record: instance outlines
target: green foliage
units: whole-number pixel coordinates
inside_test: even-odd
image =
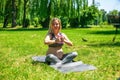
[[[62,28],[67,28],[68,20],[70,20],[66,17],[60,17],[62,25]]]
[[[98,12],[98,8],[94,6],[89,6],[91,7],[88,7],[84,10],[82,10],[82,15],[80,17],[80,21],[81,27],[83,27],[92,21],[96,20],[98,16],[99,10]]]
[[[27,17],[27,19],[25,19],[25,27],[28,27],[30,25],[30,21]]]
[[[79,22],[78,18],[71,18],[70,20],[69,18],[70,27],[76,28],[74,27],[79,27]]]
[[[4,29],[0,28],[0,80],[48,80],[96,80],[115,80],[119,78],[120,76],[120,60],[119,62],[120,54],[119,48],[120,46],[120,34],[117,35],[116,40],[115,42],[111,42],[114,35],[115,29],[112,27],[108,26],[100,28],[100,27],[87,28],[63,29],[62,32],[64,32],[70,39],[73,43],[74,45],[71,47],[64,45],[63,49],[66,54],[66,52],[77,51],[78,55],[75,59],[75,61],[83,61],[84,63],[93,65],[97,67],[97,70],[92,71],[76,72],[65,74],[59,72],[53,69],[46,64],[42,63],[34,62],[32,62],[31,58],[32,56],[41,55],[45,55],[48,46],[44,44],[44,36],[46,35],[47,31],[48,30],[40,29]],[[82,37],[83,38],[87,39],[87,42],[82,41]]]
[[[37,26],[38,28],[39,20],[36,16],[33,20],[33,24],[36,28]]]
[[[69,19],[73,18],[78,18],[79,23],[80,21],[80,16],[82,16],[82,9],[86,9],[87,6],[88,8],[88,0],[64,0],[66,1],[62,0],[26,0],[26,2],[23,0],[17,0],[19,1],[15,1],[15,7],[17,15],[16,17],[16,21],[18,25],[22,25],[23,21],[22,21],[23,19],[23,14],[25,15],[24,17],[27,18],[28,18],[29,15],[29,23],[34,23],[36,27],[38,23],[38,21],[36,22],[37,21],[33,19],[37,17],[39,19],[39,23],[44,27],[45,27],[45,24],[48,24],[48,21],[51,16],[54,17],[58,16],[62,16],[62,18],[61,18],[63,22],[63,27],[65,27],[68,22],[69,25],[68,20]],[[12,4],[8,3],[8,5],[4,3],[6,3],[7,2],[11,0],[4,0],[2,4],[1,2],[0,4],[4,5],[3,6],[2,8],[0,5],[0,10],[3,10],[0,12],[10,11],[7,13],[10,13],[12,9],[12,7],[7,6]],[[5,5],[6,7],[10,7],[9,8],[10,10],[5,9]],[[26,13],[24,14],[24,9]],[[8,19],[12,19],[10,18],[12,17],[8,18]],[[10,21],[7,23],[11,23]],[[41,20],[43,19],[46,21]],[[4,18],[4,16],[1,17]],[[24,20],[26,21],[25,18]],[[24,4],[25,2],[25,6]],[[76,22],[75,20],[74,22]],[[49,25],[46,25],[47,26]]]
[[[49,16],[48,13],[48,9],[49,11],[47,4],[48,6],[48,0],[44,0],[40,1],[41,6],[40,4],[40,9],[39,14],[41,18],[45,18]]]
[[[114,15],[118,16],[119,14],[118,10],[113,10],[109,12],[108,15]]]
[[[66,27],[66,24],[70,24],[70,26],[75,27],[79,27],[80,24],[82,28],[89,24],[99,24],[103,23],[107,21],[107,14],[105,10],[99,10],[95,3],[93,5],[89,6],[88,5],[88,0],[19,0],[15,0],[15,10],[16,16],[14,16],[16,20],[17,21],[14,21],[18,23],[16,24],[21,26],[23,23],[23,21],[24,9],[26,10],[25,17],[28,18],[29,18],[29,23],[31,23],[35,25],[35,28],[38,25],[42,25],[43,29],[44,28],[48,27],[49,22],[48,19],[49,21],[51,16],[52,17],[62,16],[63,27]],[[6,22],[6,26],[8,22],[8,24],[11,24],[11,19],[14,17],[10,15],[13,9],[12,7],[11,0],[0,0],[0,22]],[[109,16],[110,14],[114,15],[118,15],[119,11],[115,10],[108,12]],[[8,20],[5,21],[5,17],[6,15]],[[38,18],[38,21],[34,20],[34,18]],[[24,7],[24,3],[26,3],[25,6],[26,7]],[[95,2],[94,0],[92,1]],[[27,1],[25,2],[23,1]],[[45,25],[46,24],[48,25]]]
[[[49,27],[49,23],[50,19],[49,17],[45,18],[44,18],[38,22],[42,25],[43,28],[48,28]]]

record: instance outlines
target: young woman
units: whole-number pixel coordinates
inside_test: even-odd
[[[72,61],[74,57],[75,58],[77,55],[77,53],[75,52],[73,52],[66,54],[65,55],[62,49],[62,47],[65,43],[66,44],[70,46],[74,45],[72,43],[65,34],[60,32],[62,27],[61,25],[61,21],[57,18],[53,18],[50,23],[48,32],[45,38],[44,43],[48,45],[48,49],[46,55],[46,62],[52,64],[62,64],[67,63]]]

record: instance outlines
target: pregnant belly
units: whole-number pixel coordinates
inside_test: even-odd
[[[47,54],[54,54],[56,56],[60,59],[63,57],[63,50],[60,48],[49,48],[47,52]]]

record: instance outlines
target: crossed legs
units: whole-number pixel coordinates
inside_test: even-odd
[[[54,64],[61,63],[62,64],[71,62],[74,58],[78,55],[77,52],[72,52],[70,53],[66,54],[68,55],[63,56],[63,59],[61,61],[59,58],[53,54],[49,54],[47,55],[45,60],[47,63]]]

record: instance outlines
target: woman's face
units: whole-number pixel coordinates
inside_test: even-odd
[[[52,28],[54,32],[57,31],[59,31],[60,27],[59,21],[58,20],[54,20],[52,23]]]

